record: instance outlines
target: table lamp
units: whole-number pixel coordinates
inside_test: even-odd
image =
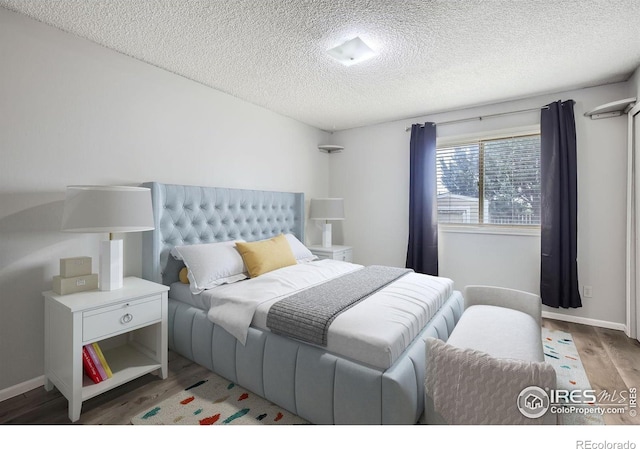
[[[322,228],[322,247],[330,247],[332,244],[332,225],[327,221],[332,220],[344,220],[344,200],[341,198],[319,198],[310,200],[310,219],[315,220],[324,220],[325,222]]]
[[[67,186],[62,223],[62,230],[68,232],[91,233],[109,233],[109,240],[103,241],[100,246],[99,285],[100,290],[107,291],[120,289],[123,285],[123,241],[119,239],[114,240],[112,233],[120,233],[153,230],[154,226],[150,189],[141,187],[117,186],[78,186]]]

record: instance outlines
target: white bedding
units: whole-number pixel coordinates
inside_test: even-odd
[[[453,292],[453,282],[449,279],[413,273],[409,273],[337,316],[329,327],[327,350],[343,356],[380,369],[386,369],[391,366]],[[283,268],[252,279],[213,288],[198,295],[192,295],[187,284],[175,284],[171,286],[170,297],[190,304],[207,311],[209,319],[224,328],[244,344],[250,325],[268,331],[266,324],[268,310],[274,302],[298,291],[361,268],[361,265],[327,259]]]

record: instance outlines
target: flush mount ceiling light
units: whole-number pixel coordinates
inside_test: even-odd
[[[350,66],[368,59],[374,56],[376,53],[369,47],[358,37],[357,37],[347,41],[340,45],[331,49],[327,50],[327,53],[342,64],[346,66]]]

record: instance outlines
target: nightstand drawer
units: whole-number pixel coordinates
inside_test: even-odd
[[[348,262],[353,262],[353,248],[349,246],[343,246],[337,245],[329,247],[325,247],[316,245],[313,245],[308,247],[309,250],[320,259],[330,259],[343,261]]]
[[[344,249],[346,250],[339,251],[335,253],[334,258],[335,260],[339,260],[348,262],[352,262],[352,255],[353,253],[351,249]]]
[[[88,341],[95,340],[125,331],[153,321],[160,321],[162,317],[162,311],[161,296],[158,295],[137,300],[83,313],[83,341]]]

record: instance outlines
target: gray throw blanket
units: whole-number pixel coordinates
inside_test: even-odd
[[[304,341],[319,345],[326,346],[328,329],[332,321],[341,313],[399,278],[413,270],[373,265],[363,268],[294,294],[277,302],[271,307],[267,316],[267,326],[272,332]]]
[[[525,389],[534,386],[547,390],[556,388],[556,372],[550,364],[543,362],[501,358],[495,358],[489,354],[476,350],[456,347],[434,338],[426,337],[425,414],[428,424],[485,425],[491,424],[506,425],[544,424],[544,416],[536,418],[525,417],[518,409],[519,394]]]

